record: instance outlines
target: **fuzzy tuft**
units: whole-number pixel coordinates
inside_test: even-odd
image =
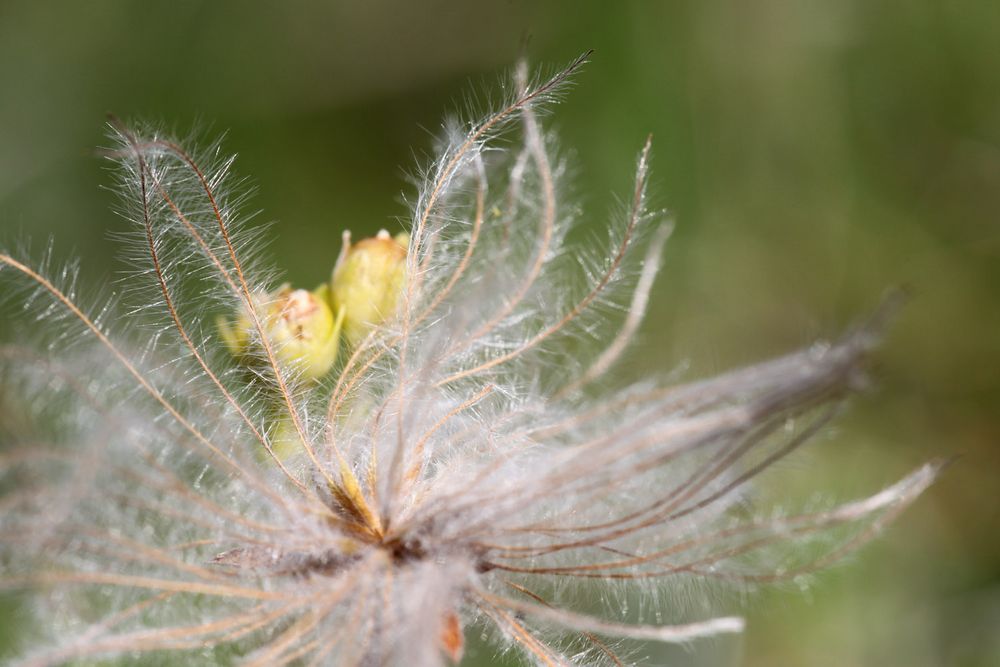
[[[246,197],[218,143],[196,153],[155,129],[110,122],[123,213],[134,225],[124,244],[132,271],[118,294],[83,306],[73,266],[59,273],[0,252],[2,295],[23,316],[25,336],[0,346],[2,435],[9,443],[0,454],[0,588],[27,591],[37,620],[18,647],[20,664],[41,666],[82,659],[180,654],[186,664],[441,665],[461,658],[463,634],[472,626],[533,665],[621,665],[630,662],[618,639],[682,643],[744,630],[739,617],[705,617],[712,582],[743,588],[810,575],[872,538],[932,482],[940,466],[932,463],[867,498],[805,512],[750,504],[754,479],[814,436],[865,381],[865,360],[880,336],[882,316],[833,342],[723,375],[686,384],[650,383],[614,389],[609,376],[641,324],[670,225],[647,202],[651,141],[639,150],[633,188],[601,247],[571,244],[568,234],[580,212],[565,197],[565,166],[538,116],[561,95],[586,55],[549,79],[533,80],[518,66],[496,111],[474,122],[447,124],[436,159],[423,169],[413,208],[400,312],[343,352],[330,375],[316,383],[282,361],[278,342],[268,337],[262,300],[279,282],[261,258],[260,228],[246,226]],[[213,314],[246,312],[251,360],[235,363],[212,327]],[[636,594],[657,623],[622,623],[622,600]],[[597,588],[605,606],[585,613],[577,602]],[[278,454],[278,439],[299,443],[292,456]]]

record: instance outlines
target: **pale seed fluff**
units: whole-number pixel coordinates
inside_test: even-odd
[[[381,233],[377,243],[396,243],[402,267],[381,257],[361,267],[346,248],[331,288],[293,292],[260,262],[259,227],[244,225],[243,199],[217,143],[197,152],[155,130],[111,122],[124,213],[135,225],[126,245],[131,271],[104,301],[79,294],[75,273],[0,252],[0,281],[13,336],[2,347],[0,490],[0,587],[19,601],[21,620],[10,658],[15,665],[54,665],[67,663],[432,666],[462,662],[467,636],[528,665],[651,665],[648,647],[662,641],[699,647],[706,638],[744,630],[727,589],[743,593],[764,583],[804,580],[877,534],[933,481],[939,466],[930,463],[866,499],[796,508],[763,503],[758,477],[814,435],[864,381],[863,362],[878,338],[882,314],[830,343],[709,379],[616,385],[615,366],[639,328],[667,235],[660,214],[645,207],[651,143],[640,148],[633,187],[608,227],[606,248],[568,234],[581,213],[565,195],[563,160],[539,120],[583,62],[582,57],[551,78],[529,79],[523,65],[510,77],[499,109],[475,122],[447,122],[436,157],[422,173],[405,238]]]

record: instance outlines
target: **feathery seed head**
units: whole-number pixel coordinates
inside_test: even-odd
[[[330,286],[311,293],[282,286],[259,261],[255,232],[241,223],[241,201],[217,144],[196,155],[161,133],[112,124],[125,209],[136,230],[130,258],[140,269],[121,300],[90,309],[78,303],[72,272],[54,274],[0,251],[0,278],[44,324],[39,337],[65,326],[58,361],[14,341],[0,347],[4,391],[0,395],[6,445],[0,456],[0,588],[31,592],[38,627],[20,649],[24,665],[53,665],[108,656],[149,656],[172,651],[188,664],[308,665],[433,667],[462,660],[464,637],[475,631],[537,666],[642,664],[631,640],[677,643],[744,629],[739,617],[704,618],[716,610],[705,590],[714,583],[747,589],[775,581],[800,581],[871,539],[933,481],[940,466],[930,463],[866,499],[800,510],[762,505],[753,492],[760,476],[820,431],[854,390],[880,334],[884,312],[836,341],[712,378],[622,385],[611,374],[642,322],[668,228],[646,204],[651,142],[642,147],[624,212],[610,223],[607,249],[569,243],[578,210],[564,195],[564,168],[536,112],[556,100],[586,55],[550,78],[533,81],[520,66],[499,109],[464,127],[451,123],[413,203],[409,237],[346,242]],[[215,329],[205,321],[207,312],[241,313]],[[629,596],[638,596],[647,615],[624,614]],[[602,602],[593,614],[579,611],[581,595]],[[138,339],[135,324],[152,325],[155,335]],[[351,347],[337,356],[341,325]]]

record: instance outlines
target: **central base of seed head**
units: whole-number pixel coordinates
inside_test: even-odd
[[[410,539],[398,538],[394,538],[384,542],[380,545],[390,556],[394,564],[398,565],[402,565],[426,559],[428,554],[421,540],[414,538]]]
[[[274,576],[307,577],[313,575],[331,576],[340,573],[362,559],[362,553],[358,551],[352,553],[333,548],[315,552],[282,552],[259,546],[233,548],[221,553],[212,559],[212,564],[237,569],[264,572]],[[422,541],[415,538],[397,537],[370,544],[367,548],[380,550],[386,554],[393,565],[399,567],[425,560],[429,554]]]

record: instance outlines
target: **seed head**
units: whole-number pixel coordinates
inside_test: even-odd
[[[37,617],[17,648],[21,665],[51,665],[116,656],[189,664],[434,666],[460,662],[470,632],[538,666],[648,664],[631,640],[680,643],[744,629],[740,617],[717,616],[713,584],[748,590],[770,581],[802,581],[876,535],[932,482],[940,466],[929,464],[866,499],[796,509],[765,504],[755,491],[762,473],[806,443],[863,383],[865,359],[877,342],[887,309],[836,341],[712,378],[622,385],[613,372],[640,325],[670,226],[646,204],[651,142],[643,144],[625,209],[608,224],[608,247],[574,244],[567,235],[580,212],[565,195],[563,163],[536,113],[556,101],[585,56],[551,77],[533,82],[519,66],[498,109],[474,123],[448,123],[437,157],[422,173],[407,237],[346,241],[329,286],[312,293],[281,284],[260,261],[255,229],[242,223],[242,199],[217,144],[196,154],[155,130],[112,124],[125,215],[135,224],[127,255],[135,269],[119,295],[90,309],[80,303],[73,270],[54,273],[0,251],[1,292],[37,318],[23,341],[3,345],[0,411],[5,447],[0,456],[0,588],[24,590]],[[641,599],[641,615],[624,613],[625,599]]]

